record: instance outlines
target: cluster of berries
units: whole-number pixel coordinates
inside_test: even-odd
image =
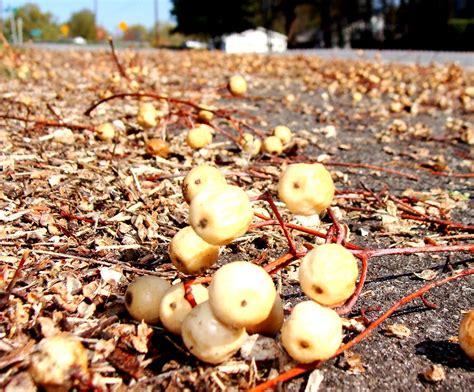
[[[339,244],[318,245],[304,257],[300,265],[299,278],[302,290],[311,300],[297,304],[285,322],[281,298],[277,293],[272,278],[262,267],[243,261],[228,263],[217,270],[208,289],[198,284],[189,286],[196,305],[192,307],[186,296],[186,289],[182,283],[172,286],[163,279],[151,276],[139,278],[129,286],[125,298],[127,309],[134,318],[152,323],[161,322],[170,332],[181,335],[186,346],[197,358],[210,363],[219,363],[229,358],[239,349],[248,333],[275,335],[281,331],[282,344],[291,356],[298,361],[305,362],[328,358],[334,354],[342,342],[342,323],[336,312],[330,308],[344,303],[354,292],[358,271],[357,261],[351,253]],[[173,237],[169,249],[170,258],[174,266],[183,274],[194,275],[201,274],[217,262],[221,248],[246,232],[253,220],[253,212],[249,198],[241,188],[228,184],[219,170],[211,166],[204,165],[193,168],[186,176],[182,186],[184,199],[189,205],[189,226],[182,229]],[[335,187],[329,172],[320,164],[295,164],[288,166],[278,182],[278,194],[292,213],[300,215],[319,214],[329,206],[335,193]]]

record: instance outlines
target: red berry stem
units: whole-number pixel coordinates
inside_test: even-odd
[[[384,313],[367,327],[364,331],[348,342],[342,345],[334,355],[333,358],[338,356],[343,352],[351,348],[370,335],[374,330],[394,313],[397,309],[415,299],[421,297],[427,292],[432,289],[443,285],[451,281],[474,274],[474,269],[466,269],[455,275],[436,281],[424,286],[416,291],[399,300]],[[317,361],[309,364],[297,365],[292,369],[283,373],[276,377],[247,390],[247,392],[262,392],[277,385],[279,383],[290,380],[308,371],[316,368],[322,365],[325,362]]]
[[[192,285],[195,284],[197,284],[191,280],[183,283],[184,290],[185,292],[184,297],[188,302],[192,308],[196,307],[197,305],[196,301],[193,294],[192,293]]]
[[[330,227],[334,227],[334,231],[336,235],[336,240],[334,241],[338,244],[342,244],[344,242],[345,238],[345,231],[343,227],[340,224],[332,209],[329,206],[327,209],[327,213],[332,222],[332,226]]]
[[[343,306],[336,309],[337,313],[340,315],[344,315],[350,313],[353,307],[360,295],[364,286],[366,280],[368,268],[368,262],[369,258],[367,255],[363,254],[360,258],[362,264],[361,269],[360,277],[358,283],[354,292],[350,298],[346,302]]]
[[[285,223],[282,218],[276,206],[270,193],[266,192],[260,195],[258,199],[266,201],[269,205],[282,229],[286,239],[287,239],[291,254],[292,254],[296,257],[298,254],[296,247],[292,238],[287,228]]]

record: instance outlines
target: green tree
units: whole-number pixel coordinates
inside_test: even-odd
[[[183,34],[177,33],[175,31],[175,26],[169,23],[165,23],[160,25],[160,33],[159,31],[160,39],[160,45],[174,47],[181,46],[185,42],[186,38]],[[152,38],[151,42],[153,45],[154,39],[154,29],[151,30],[150,35]]]
[[[36,4],[28,3],[23,6],[18,8],[15,13],[15,19],[17,20],[21,17],[23,24],[23,34],[24,40],[33,40],[52,41],[57,40],[60,36],[59,26],[55,21],[52,14],[47,12],[45,14]],[[4,27],[5,27],[6,36],[11,39],[12,35],[11,26],[5,19]]]
[[[144,42],[150,40],[150,33],[145,26],[144,26],[140,24],[136,24],[128,27],[126,31],[124,32],[122,40],[126,41]]]
[[[84,9],[77,12],[72,15],[68,23],[70,27],[70,35],[73,37],[82,37],[89,41],[95,41],[97,37],[97,30],[95,18],[94,14],[90,10]]]

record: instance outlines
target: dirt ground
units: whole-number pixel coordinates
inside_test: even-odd
[[[0,57],[0,388],[7,391],[35,391],[39,382],[32,374],[32,362],[39,360],[39,342],[62,331],[75,335],[87,350],[87,369],[70,370],[62,387],[83,390],[247,390],[295,365],[279,345],[279,338],[266,340],[267,350],[257,345],[264,358],[256,360],[247,352],[240,352],[227,362],[213,367],[190,356],[180,337],[171,335],[159,325],[150,326],[133,320],[125,310],[123,295],[129,283],[138,275],[154,274],[175,283],[184,278],[170,263],[168,245],[175,233],[188,224],[188,207],[181,194],[182,177],[194,166],[205,163],[218,166],[230,183],[243,187],[252,197],[268,190],[276,197],[277,178],[289,162],[322,161],[334,177],[337,193],[331,207],[348,232],[347,240],[364,248],[389,248],[473,244],[473,215],[474,73],[455,65],[426,66],[385,64],[377,61],[320,59],[313,56],[231,56],[216,52],[118,52],[116,61],[110,51],[87,52],[2,49]],[[277,387],[281,390],[332,391],[400,390],[471,391],[474,385],[473,364],[458,346],[457,333],[462,313],[474,307],[474,280],[472,275],[433,289],[424,298],[439,307],[430,310],[419,298],[400,309],[365,340],[315,370]],[[362,294],[345,320],[347,342],[401,298],[427,284],[473,266],[472,252],[454,252],[376,257],[369,261],[368,276]],[[235,260],[270,262],[288,251],[288,245],[278,226],[254,228],[222,250],[219,265]],[[295,137],[280,155],[249,155],[239,146],[242,131],[265,137],[278,124],[288,125]],[[205,106],[217,111],[211,123],[216,133],[212,144],[198,151],[186,145],[186,132],[199,120],[197,106]],[[297,261],[274,275],[287,315],[296,303],[305,299],[297,283]],[[286,221],[326,233],[331,223],[328,216],[304,218],[291,215],[283,203],[276,203]],[[158,111],[157,125],[146,129],[136,121],[139,103],[152,102]],[[250,86],[244,97],[232,97],[226,87],[229,76],[242,74]],[[145,147],[150,138],[164,138],[169,144],[168,156],[151,155]],[[117,133],[112,141],[99,140],[95,126],[112,121]],[[292,234],[298,249],[321,240],[293,229]],[[254,210],[270,216],[268,207],[262,201],[254,202]],[[97,101],[123,92],[129,95],[112,98],[85,113]],[[138,97],[149,92],[160,97]],[[439,377],[430,376],[433,366]],[[211,276],[217,265],[204,275]]]

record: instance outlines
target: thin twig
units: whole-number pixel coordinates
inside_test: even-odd
[[[302,226],[290,223],[285,223],[285,227],[296,230],[316,237],[325,239],[327,236],[327,234]],[[271,218],[260,213],[254,212],[254,215],[259,218],[266,221],[252,225],[252,228],[261,227],[268,225],[279,225],[279,223]],[[343,242],[343,244],[346,248],[354,250],[362,250],[359,246],[352,243],[347,242]]]
[[[284,221],[279,212],[276,206],[270,193],[266,192],[259,196],[259,199],[266,201],[269,205],[282,229],[285,236],[287,240],[291,253],[296,257],[298,254],[296,247],[292,238],[288,231]]]
[[[358,299],[361,293],[365,283],[367,275],[368,267],[368,262],[369,258],[367,255],[363,255],[360,257],[362,265],[360,277],[356,288],[354,292],[350,298],[346,302],[343,306],[336,309],[339,315],[342,315],[350,313],[354,305]]]
[[[19,262],[14,274],[6,290],[0,297],[0,308],[2,308],[6,306],[8,302],[8,299],[11,294],[18,279],[20,275],[20,273],[31,251],[27,250],[26,249],[23,253],[22,257]]]
[[[109,36],[108,39],[109,44],[111,48],[112,55],[114,62],[116,65],[121,76],[127,80],[127,81],[131,81],[130,80],[123,67],[119,61],[117,56],[114,44],[112,37]]]
[[[433,246],[397,248],[370,249],[362,250],[350,250],[353,254],[360,257],[365,254],[370,258],[375,257],[387,256],[394,255],[404,255],[422,253],[437,253],[458,252],[465,251],[474,252],[474,244],[462,244],[460,245],[451,245]]]
[[[87,125],[70,123],[59,122],[50,120],[43,120],[32,118],[26,118],[24,117],[5,114],[0,114],[0,118],[21,121],[27,123],[34,123],[38,125],[50,127],[56,127],[73,129],[78,130],[89,130],[94,131],[95,127],[91,125]]]

